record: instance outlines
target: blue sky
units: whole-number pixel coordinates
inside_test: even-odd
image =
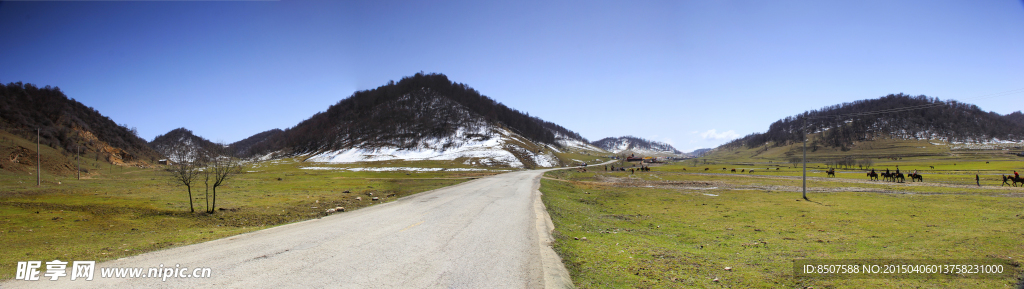
[[[1024,1],[1008,1],[476,1],[454,2],[431,1],[127,2],[0,2],[0,82],[22,82],[59,87],[68,95],[137,130],[147,140],[181,126],[213,141],[232,142],[271,128],[288,128],[359,90],[370,89],[421,71],[443,73],[509,106],[562,125],[592,140],[610,136],[632,135],[667,142],[684,151],[715,146],[748,133],[765,131],[771,122],[806,110],[894,93],[919,94],[974,103],[986,110],[1004,114],[1023,109],[1024,93],[996,96],[987,95],[1024,88]]]

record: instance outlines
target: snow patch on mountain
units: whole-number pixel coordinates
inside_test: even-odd
[[[558,159],[552,154],[538,154],[533,156],[533,160],[538,166],[543,167],[556,167],[559,163]]]
[[[601,152],[606,151],[585,141],[570,138],[554,131],[555,136],[555,140],[558,145],[566,149],[572,149],[591,150]],[[558,152],[562,151],[556,150]]]
[[[462,158],[466,158],[465,164],[498,167],[524,168],[524,164],[509,150],[514,150],[527,154],[538,166],[547,167],[558,166],[558,158],[550,153],[539,154],[520,148],[510,141],[518,136],[508,130],[492,126],[481,125],[467,128],[460,128],[454,135],[444,138],[434,138],[421,140],[412,148],[383,147],[375,148],[365,148],[359,147],[343,150],[330,151],[316,154],[305,160],[309,162],[336,163],[348,163],[399,160],[454,160]]]
[[[613,138],[607,138],[594,142],[595,145],[613,153],[618,153],[628,151],[643,155],[666,154],[680,154],[682,153],[670,145],[665,143],[629,136]]]

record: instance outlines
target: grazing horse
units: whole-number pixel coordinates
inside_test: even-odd
[[[922,175],[915,173],[911,173],[913,174],[908,174],[909,178],[910,176],[912,180],[912,182],[918,181],[923,182],[923,178]]]
[[[710,168],[705,168],[704,171],[708,171],[709,169]]]
[[[748,173],[753,173],[754,171],[755,170],[752,170],[748,171]]]
[[[745,169],[741,169],[741,172],[745,172],[746,170]]]
[[[780,168],[776,168],[776,171],[780,170],[778,169]]]
[[[833,178],[835,177],[835,173],[834,169],[829,169],[831,170],[826,171],[828,177],[833,177]]]
[[[868,176],[870,180],[877,181],[878,181],[878,174],[874,172],[868,172],[866,175]]]
[[[734,173],[737,171],[735,169],[731,169],[731,172]]]
[[[934,166],[928,166],[932,169],[934,169]]]

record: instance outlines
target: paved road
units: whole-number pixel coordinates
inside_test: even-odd
[[[561,287],[569,279],[563,266],[549,246],[551,225],[537,190],[542,170],[505,173],[403,198],[389,203],[208,242],[154,252],[102,263],[95,267],[155,267],[160,266],[211,267],[212,278],[162,280],[149,278],[123,279],[101,278],[97,268],[94,281],[60,279],[56,281],[14,281],[0,284],[2,288],[15,287],[174,287],[178,288],[213,287],[241,288],[246,287],[442,288],[526,288]]]

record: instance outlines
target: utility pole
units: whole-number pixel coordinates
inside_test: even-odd
[[[807,128],[807,118],[805,117],[804,121],[804,125],[802,133],[803,137],[803,199],[808,200],[806,193],[806,146],[807,136],[806,132]]]
[[[40,143],[40,130],[41,129],[37,128],[37,179],[37,186],[41,186],[41,174],[40,176],[41,168],[40,170],[41,164]]]
[[[81,170],[80,165],[80,145],[76,146],[76,161],[77,175],[77,179],[80,180],[80,174]]]

